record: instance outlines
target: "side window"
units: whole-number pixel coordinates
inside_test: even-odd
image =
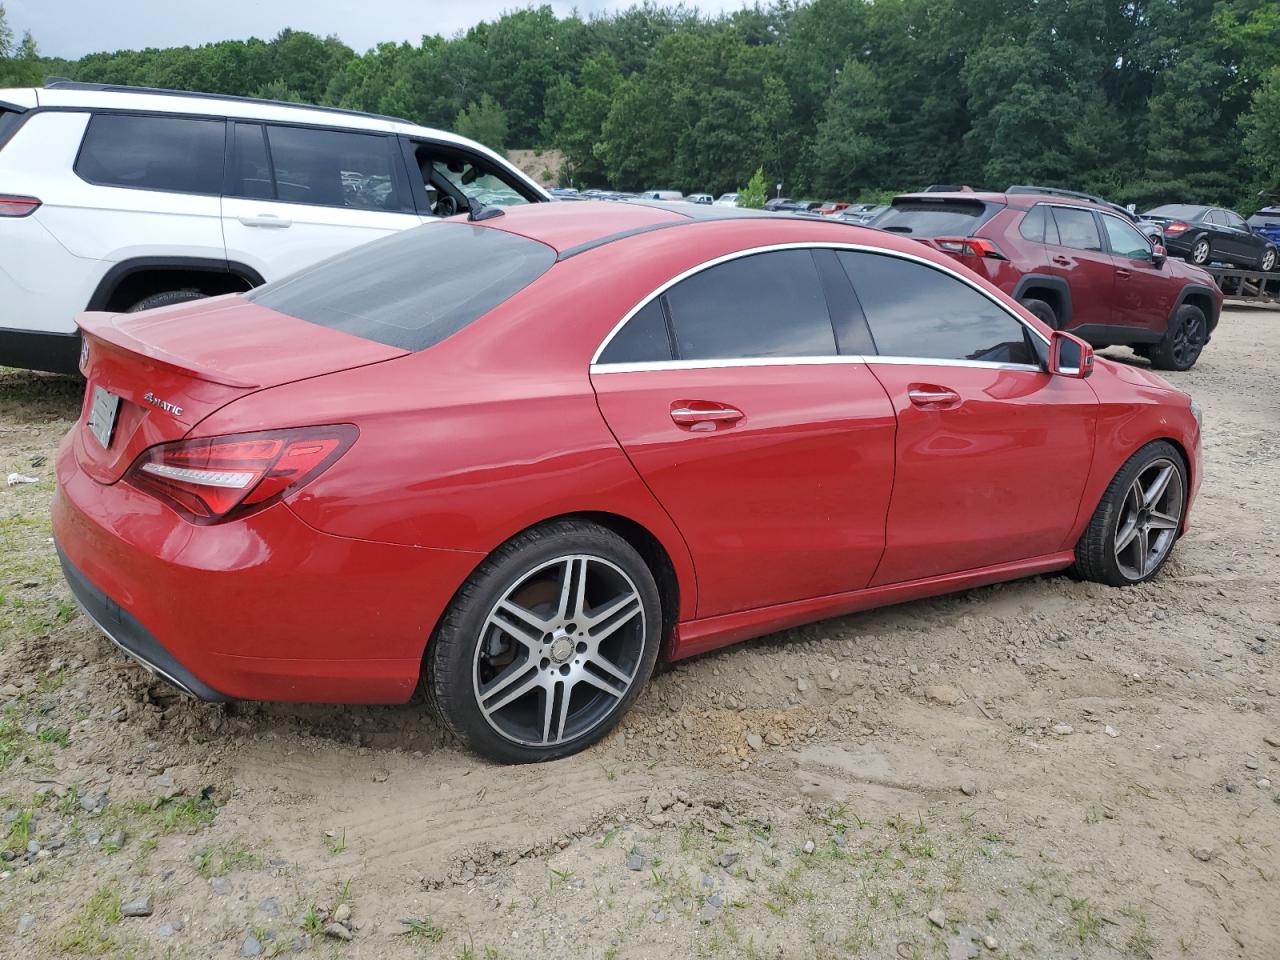
[[[615,335],[596,362],[603,364],[663,361],[672,359],[672,348],[660,299],[656,297],[632,317]]]
[[[234,123],[232,136],[233,140],[228,180],[225,190],[226,195],[258,199],[275,199],[275,185],[270,166],[266,145],[264,127],[254,124]]]
[[[1059,234],[1061,245],[1076,249],[1101,251],[1103,247],[1092,212],[1086,209],[1065,207],[1054,207],[1051,212]]]
[[[672,321],[677,359],[718,359],[833,356],[838,352],[817,267],[809,250],[789,250],[751,255],[711,267],[679,283],[666,294]]]
[[[1207,223],[1219,226],[1225,225],[1225,220],[1220,211],[1215,209],[1209,211],[1202,219]]]
[[[403,179],[397,172],[397,164],[402,165],[396,139],[389,136],[310,128],[269,126],[267,131],[277,199],[282,201],[366,210],[399,212],[410,209]]]
[[[1045,224],[1046,216],[1044,204],[1038,204],[1025,214],[1019,226],[1019,232],[1025,238],[1033,242],[1045,243]]]
[[[225,124],[222,120],[127,114],[95,114],[90,120],[74,169],[82,179],[98,185],[181,193],[219,195],[222,189]]]
[[[1116,217],[1103,214],[1102,219],[1108,238],[1111,251],[1118,256],[1134,260],[1143,260],[1150,261],[1152,257],[1152,248],[1144,235],[1130,224]]]
[[[841,250],[838,255],[861,302],[879,355],[890,357],[977,361],[1039,365],[1022,324],[985,296],[954,277],[932,267],[886,255]]]
[[[1223,212],[1227,225],[1236,229],[1244,230],[1248,230],[1246,222],[1237,214],[1232,211],[1225,211]]]

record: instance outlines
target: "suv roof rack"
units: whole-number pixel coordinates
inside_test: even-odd
[[[1073,198],[1101,205],[1121,214],[1131,221],[1136,220],[1135,214],[1123,206],[1107,200],[1099,196],[1078,191],[1061,188],[1032,185],[1011,185],[1006,189],[1005,194],[1041,194]]]
[[[76,90],[170,96],[212,100],[263,104],[356,116],[414,125],[413,121],[399,117],[335,107],[245,96],[142,86],[97,83],[71,80],[59,77],[49,77],[43,85],[45,89]]]

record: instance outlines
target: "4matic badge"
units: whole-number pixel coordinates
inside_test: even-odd
[[[144,394],[143,399],[149,403],[177,417],[182,415],[183,411],[182,407],[159,398],[149,391]]]

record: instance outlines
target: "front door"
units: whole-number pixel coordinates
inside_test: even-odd
[[[1114,264],[1114,323],[1123,329],[1128,339],[1139,342],[1159,340],[1166,330],[1179,286],[1169,278],[1168,272],[1155,264],[1151,242],[1131,224],[1116,216],[1100,214]]]

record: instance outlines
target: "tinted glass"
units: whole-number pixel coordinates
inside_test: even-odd
[[[410,351],[422,350],[457,332],[533,282],[553,265],[556,252],[546,245],[498,230],[461,223],[435,223],[414,228],[367,244],[244,294],[249,301],[309,322]]]
[[[1019,232],[1025,238],[1034,242],[1043,243],[1045,238],[1045,226],[1046,214],[1044,205],[1037,205],[1025,214],[1019,225]]]
[[[1248,219],[1248,224],[1254,227],[1280,227],[1280,208],[1268,208],[1257,212]]]
[[[602,364],[661,361],[672,359],[671,345],[659,298],[655,298],[630,319],[624,327],[615,335],[597,361]]]
[[[1054,207],[1051,212],[1060,238],[1060,245],[1083,250],[1102,250],[1102,244],[1093,215],[1089,210],[1063,207]]]
[[[0,146],[4,143],[12,130],[18,125],[19,119],[22,115],[20,112],[0,108]]]
[[[913,200],[898,200],[875,221],[875,226],[891,231],[919,236],[968,236],[1002,207],[998,204],[987,204],[981,201],[941,200]]]
[[[1167,204],[1152,209],[1146,212],[1144,216],[1187,220],[1196,219],[1206,212],[1206,207],[1197,205],[1183,204]]]
[[[1102,220],[1107,233],[1111,251],[1118,256],[1136,260],[1150,260],[1152,256],[1151,245],[1143,234],[1127,222],[1111,216],[1103,215]]]
[[[726,359],[766,357],[835,356],[836,344],[818,272],[809,250],[791,250],[752,255],[711,267],[674,286],[667,295],[679,359]]]
[[[264,128],[258,125],[237,123],[233,127],[233,143],[228,181],[226,191],[228,195],[259,199],[275,199],[275,188],[266,147]]]
[[[1246,223],[1239,215],[1232,211],[1222,211],[1227,225],[1237,229],[1247,229]]]
[[[281,201],[370,210],[400,211],[407,208],[401,180],[395,176],[395,163],[399,162],[394,138],[342,131],[270,126],[268,136],[277,197]]]
[[[1211,210],[1202,218],[1206,222],[1215,225],[1225,225],[1226,221],[1221,212],[1217,210]]]
[[[1037,360],[1028,343],[1022,325],[984,295],[940,270],[887,255],[842,251],[837,254],[854,287],[867,318],[879,354],[884,356],[1036,364]]]
[[[222,188],[225,121],[155,116],[137,116],[121,114],[98,114],[91,118],[75,166],[76,173],[89,182],[102,185],[171,192],[219,195]]]

